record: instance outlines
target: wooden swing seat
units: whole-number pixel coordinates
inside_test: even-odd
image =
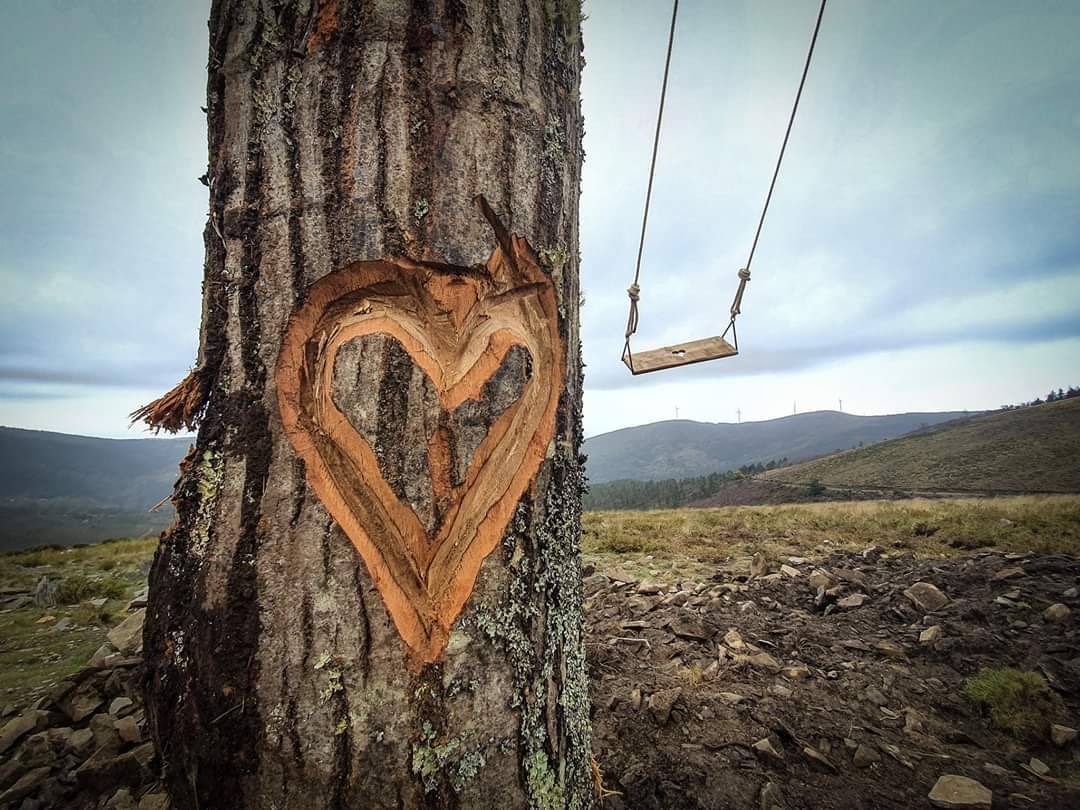
[[[738,355],[738,349],[723,337],[715,336],[635,353],[625,352],[622,359],[631,372],[635,375],[717,359]]]

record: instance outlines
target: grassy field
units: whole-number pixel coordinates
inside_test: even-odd
[[[766,480],[805,484],[817,481],[826,486],[883,488],[910,491],[985,492],[1080,492],[1080,398],[976,417],[916,435],[909,436],[811,461],[765,474]]]
[[[642,512],[597,512],[585,514],[584,553],[595,561],[620,564],[629,570],[672,571],[694,574],[719,565],[742,565],[757,551],[774,560],[793,555],[814,557],[840,550],[859,550],[875,544],[890,552],[909,551],[918,557],[943,557],[959,555],[984,546],[1006,551],[1080,554],[1080,496],[1053,496],[849,502],[773,506],[662,510]]]
[[[745,574],[750,556],[758,551],[775,562],[788,556],[820,557],[839,550],[860,550],[875,544],[891,553],[907,551],[919,557],[957,556],[983,546],[1003,550],[1080,554],[1080,496],[1027,496],[991,499],[875,501],[637,512],[598,512],[585,514],[584,555],[586,562],[605,569],[664,580],[710,576],[722,568]],[[156,539],[107,542],[91,546],[0,554],[0,588],[30,588],[44,576],[58,583],[61,604],[47,608],[33,606],[0,612],[0,705],[24,705],[85,663],[103,641],[104,633],[126,615],[126,602],[143,586],[147,562],[153,555]],[[101,608],[88,603],[94,597],[107,599]],[[66,629],[55,629],[65,617],[72,621]]]
[[[151,558],[157,542],[156,538],[144,540],[124,540],[67,549],[44,549],[0,555],[0,587],[6,589],[31,588],[44,576],[57,583],[58,604],[50,607],[33,606],[0,612],[0,705],[24,705],[66,675],[80,668],[102,644],[107,630],[125,618],[127,602],[144,586],[145,562]],[[106,598],[101,608],[91,605],[89,599]],[[71,620],[69,627],[59,624],[65,619]]]

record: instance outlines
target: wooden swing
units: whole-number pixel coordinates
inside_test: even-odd
[[[673,0],[673,9],[655,134],[637,259],[633,281],[627,290],[630,302],[622,360],[634,375],[734,356],[739,353],[735,321],[741,310],[741,304],[746,285],[750,278],[750,268],[779,172],[811,61],[827,0],[822,0],[802,74],[777,161],[746,265],[738,271],[738,285],[729,313],[731,319],[721,335],[686,342],[635,353],[631,351],[630,340],[639,323],[638,304],[640,297],[640,271],[666,92],[679,0]],[[726,340],[730,332],[731,341]]]

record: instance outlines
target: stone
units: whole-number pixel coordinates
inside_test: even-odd
[[[1025,575],[1024,569],[1019,567],[1009,567],[998,570],[990,579],[994,581],[1002,581],[1022,577]]]
[[[116,651],[111,644],[105,643],[97,649],[86,665],[93,668],[101,668],[105,666],[105,661],[109,655]]]
[[[640,688],[634,688],[630,693],[628,699],[629,705],[636,711],[640,709],[642,702],[642,694]]]
[[[786,564],[780,565],[780,572],[784,575],[791,578],[796,578],[802,576],[802,574],[800,570],[792,566]]]
[[[992,792],[979,782],[964,776],[952,774],[946,774],[939,777],[928,797],[932,806],[949,810],[990,810],[992,803]]]
[[[711,633],[706,630],[701,620],[694,617],[686,617],[677,619],[670,624],[670,629],[672,633],[681,638],[700,641],[708,641],[711,637]]]
[[[837,772],[836,767],[830,762],[826,756],[816,749],[809,745],[805,745],[802,750],[804,755],[808,757],[812,761],[820,765],[830,772]]]
[[[1061,594],[1065,598],[1072,599],[1077,598],[1080,594],[1080,590],[1076,587],[1070,587]]]
[[[811,674],[809,668],[801,664],[791,666],[782,668],[782,675],[790,680],[801,680],[808,679]]]
[[[856,767],[865,768],[880,761],[880,754],[873,748],[864,744],[859,744],[856,749],[853,755],[853,762]]]
[[[133,611],[147,606],[148,600],[148,589],[144,588],[128,603],[128,611]]]
[[[122,747],[120,739],[114,726],[114,719],[105,713],[100,713],[93,716],[90,721],[89,727],[93,734],[95,748],[115,753]]]
[[[1050,770],[1049,766],[1044,762],[1038,758],[1032,757],[1029,762],[1028,765],[1031,771],[1040,776],[1045,776],[1049,774]]]
[[[1058,747],[1065,747],[1077,739],[1078,733],[1077,729],[1058,724],[1052,724],[1050,728],[1051,741]]]
[[[941,609],[950,600],[934,585],[927,582],[917,582],[904,591],[904,595],[920,610],[927,612],[931,612]]]
[[[89,683],[83,683],[75,690],[68,694],[57,704],[63,713],[74,723],[78,723],[98,710],[105,700]]]
[[[859,593],[855,593],[841,599],[836,603],[838,608],[843,609],[850,609],[859,608],[868,601],[869,597],[864,594]]]
[[[869,562],[876,563],[884,554],[884,550],[880,547],[876,545],[872,545],[863,551],[860,555]]]
[[[734,655],[734,662],[737,664],[747,664],[755,668],[765,669],[774,672],[779,672],[781,668],[780,663],[772,656],[764,652],[759,652],[748,655]]]
[[[648,709],[657,725],[666,725],[670,718],[673,707],[682,694],[682,688],[676,688],[661,690],[651,695],[648,700]]]
[[[688,590],[682,590],[670,595],[663,600],[662,604],[668,605],[681,606],[685,604],[693,595],[692,591]]]
[[[827,590],[835,586],[836,583],[831,574],[823,568],[815,568],[808,577],[808,583],[814,588]]]
[[[0,753],[7,751],[23,736],[33,731],[39,731],[45,728],[48,722],[48,716],[46,712],[38,710],[30,710],[9,721],[0,730]]]
[[[877,652],[888,657],[901,657],[905,656],[905,651],[903,647],[891,641],[885,640],[876,642],[874,648]]]
[[[120,739],[124,742],[130,744],[141,742],[142,736],[136,717],[130,716],[114,720],[113,727]]]
[[[18,758],[29,768],[33,768],[50,765],[54,758],[47,732],[41,731],[28,737],[22,745]]]
[[[141,798],[138,805],[138,810],[168,810],[169,806],[169,800],[165,793],[156,792],[144,794]]]
[[[125,696],[121,696],[114,699],[110,704],[108,710],[109,714],[119,717],[123,716],[123,712],[133,706],[133,701],[129,698]]]
[[[904,732],[910,734],[916,734],[923,732],[923,722],[920,716],[914,709],[908,708],[905,712]]]
[[[923,630],[919,636],[919,642],[923,644],[933,644],[940,640],[943,636],[943,628],[939,625],[934,625]]]
[[[88,600],[88,604],[94,607],[99,609],[105,606],[108,600],[107,597],[101,597]]]
[[[644,580],[637,586],[637,593],[644,595],[654,595],[658,594],[663,590],[663,586],[655,581]]]
[[[27,767],[22,763],[18,757],[11,757],[7,761],[0,765],[0,792],[1,792],[15,782],[26,773]]]
[[[757,552],[752,556],[750,566],[750,577],[753,578],[764,576],[768,570],[767,562],[765,557],[761,552]]]
[[[0,806],[7,806],[31,794],[43,784],[49,775],[51,768],[43,766],[31,770],[22,775],[13,786],[0,795]]]
[[[732,627],[725,634],[723,640],[727,646],[734,650],[740,650],[745,649],[746,645],[738,631]]]
[[[137,654],[142,651],[142,633],[146,610],[141,609],[134,612],[107,634],[108,640],[119,652],[132,655]]]
[[[94,738],[92,730],[88,728],[84,728],[75,731],[71,736],[68,743],[71,751],[77,756],[84,757],[92,753]]]
[[[56,622],[56,623],[51,629],[52,632],[60,632],[65,631],[73,627],[75,623],[70,617],[65,617]]]
[[[763,738],[753,743],[752,747],[757,755],[764,760],[770,760],[776,762],[782,761],[783,757],[781,753],[777,751],[768,738]]]
[[[1008,769],[993,763],[984,763],[983,770],[992,775],[999,777],[1007,777],[1011,775],[1011,773]]]
[[[1057,623],[1064,623],[1071,617],[1071,610],[1065,605],[1061,603],[1057,603],[1050,606],[1043,612],[1043,616],[1046,621]]]
[[[40,607],[51,607],[56,605],[57,601],[57,583],[50,580],[44,576],[36,583],[32,593],[35,604]]]
[[[784,699],[788,699],[792,697],[794,693],[792,689],[781,684],[774,684],[767,689],[769,693]]]

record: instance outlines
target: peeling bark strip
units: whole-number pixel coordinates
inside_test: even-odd
[[[508,234],[482,198],[477,198],[500,242],[484,266],[469,268],[403,259],[359,262],[322,278],[310,290],[306,302],[290,319],[276,369],[278,399],[285,431],[306,466],[307,480],[363,558],[416,667],[437,660],[446,646],[451,626],[471,594],[481,564],[502,539],[518,501],[539,469],[554,433],[556,411],[563,388],[563,346],[559,334],[555,287],[525,240]],[[335,404],[333,377],[338,350],[352,340],[372,334],[395,337],[432,382],[445,411],[453,411],[467,401],[477,399],[513,345],[522,346],[531,354],[533,372],[519,399],[501,414],[475,453],[463,483],[440,493],[450,506],[432,537],[410,505],[399,498],[385,479],[372,448]],[[439,430],[427,448],[434,479],[449,478],[445,436]]]
[[[175,490],[176,526],[161,542],[151,574],[145,637],[147,719],[176,809],[577,810],[592,805],[588,684],[584,658],[580,546],[582,489],[578,221],[582,153],[580,8],[577,0],[212,0],[207,90],[209,220],[206,225],[202,320],[196,374],[146,412],[164,427],[199,421],[195,448]],[[507,218],[507,229],[492,230],[469,203],[479,193]],[[365,542],[379,555],[374,564],[357,552]]]

